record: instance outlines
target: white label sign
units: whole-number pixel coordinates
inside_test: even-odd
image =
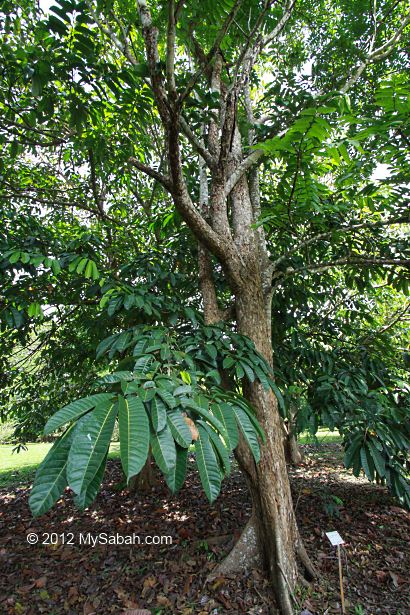
[[[338,546],[336,545],[344,544],[344,541],[340,535],[337,531],[333,531],[331,532],[327,532],[326,535],[330,542],[331,542],[332,546]]]

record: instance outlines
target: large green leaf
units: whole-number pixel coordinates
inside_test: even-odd
[[[367,477],[369,481],[374,481],[374,464],[371,456],[366,446],[366,441],[360,450],[360,458],[362,466]]]
[[[231,450],[235,449],[239,442],[239,434],[235,416],[233,412],[232,408],[229,404],[225,403],[213,403],[212,406],[212,411],[216,418],[224,425],[228,438],[225,443],[230,446]]]
[[[81,494],[91,482],[95,476],[109,447],[115,422],[118,407],[118,403],[106,402],[100,405],[85,417],[82,420],[76,427],[73,437],[73,442],[69,453],[67,469],[67,475],[68,483],[72,490],[77,494]]]
[[[176,449],[174,439],[168,426],[166,425],[164,429],[160,432],[156,433],[152,431],[151,434],[151,445],[152,453],[157,464],[164,474],[168,474],[174,468],[176,461]]]
[[[76,505],[82,510],[90,506],[95,499],[99,490],[103,477],[106,465],[107,455],[105,455],[97,472],[92,480],[84,490],[78,495],[76,495],[74,500]]]
[[[260,459],[260,450],[257,433],[248,416],[242,408],[235,406],[233,409],[235,415],[239,426],[247,443],[251,450],[256,462],[258,463]]]
[[[158,388],[157,394],[158,392],[158,394],[162,399],[171,409],[176,407],[177,406],[177,402],[172,394],[167,390],[163,388]]]
[[[265,373],[264,372],[259,366],[255,365],[254,370],[258,379],[262,385],[265,390],[269,390],[270,387],[271,389],[271,385],[268,380]]]
[[[67,484],[67,480],[66,473],[68,456],[72,440],[74,426],[71,426],[62,437],[56,441],[39,467],[36,473],[32,490],[29,499],[29,506],[34,516],[39,516],[48,511],[59,498]]]
[[[188,449],[180,446],[176,444],[176,461],[175,465],[172,470],[168,473],[164,474],[165,479],[168,486],[173,493],[175,493],[179,491],[183,485],[186,477],[187,465]]]
[[[150,438],[148,417],[143,403],[138,397],[132,396],[125,398],[119,395],[119,423],[120,451],[122,466],[128,481],[133,476],[139,473],[145,464],[148,455]]]
[[[374,464],[376,469],[379,476],[383,478],[386,474],[386,470],[385,461],[380,452],[377,448],[375,443],[373,439],[370,439],[367,443],[368,449],[373,459]]]
[[[181,447],[188,448],[192,441],[192,435],[190,430],[182,414],[178,409],[168,411],[168,424],[172,434],[175,440]]]
[[[114,343],[117,338],[119,334],[115,334],[110,336],[101,341],[98,345],[96,351],[96,357],[97,359],[101,357],[105,352],[107,352]]]
[[[346,468],[350,468],[353,462],[353,460],[357,453],[360,449],[362,444],[363,439],[363,435],[361,433],[355,435],[350,443],[347,447],[345,451],[344,459],[344,463]]]
[[[183,406],[189,408],[212,425],[222,436],[228,438],[228,434],[227,434],[223,423],[220,421],[208,410],[195,403],[191,401],[183,402]]]
[[[157,432],[161,431],[165,426],[167,422],[167,409],[162,399],[156,396],[152,399],[151,406],[151,418],[154,429]]]
[[[211,504],[216,499],[219,494],[221,485],[221,474],[217,457],[214,449],[211,444],[209,436],[205,428],[198,424],[199,437],[195,442],[195,447],[196,459],[199,473],[204,490]]]
[[[198,421],[207,431],[210,438],[211,442],[214,447],[218,457],[219,457],[221,470],[226,476],[230,476],[230,464],[229,451],[226,447],[217,433],[206,423],[202,421]]]
[[[112,384],[119,383],[125,381],[133,381],[134,377],[133,373],[129,371],[117,371],[119,372],[114,372],[110,374],[107,374],[98,379],[97,384]]]
[[[266,438],[263,430],[255,415],[252,407],[247,403],[245,399],[237,399],[236,404],[240,406],[244,410],[248,416],[256,432],[257,432],[263,443],[266,443]]]
[[[72,402],[55,413],[48,421],[44,429],[44,434],[49,434],[68,422],[78,418],[93,408],[101,403],[107,402],[112,398],[112,394],[108,393],[100,393]]]

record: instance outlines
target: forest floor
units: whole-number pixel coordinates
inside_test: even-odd
[[[250,513],[250,503],[246,487],[240,473],[234,471],[231,480],[225,481],[220,496],[212,506],[206,500],[195,471],[189,471],[186,486],[178,497],[172,497],[161,481],[149,496],[139,497],[121,489],[122,475],[118,460],[109,461],[103,489],[92,508],[84,512],[76,511],[68,492],[50,513],[36,520],[32,519],[27,504],[28,484],[14,485],[0,491],[0,613],[6,615],[103,615],[128,613],[132,615],[251,614],[273,613],[273,602],[268,583],[262,572],[256,569],[233,577],[218,577],[207,584],[206,577],[234,544]],[[358,615],[410,615],[410,560],[409,513],[398,506],[383,487],[369,484],[365,478],[356,479],[342,467],[340,444],[330,443],[319,446],[305,445],[306,462],[290,471],[296,511],[306,545],[321,578],[309,588],[303,587],[295,596],[295,613],[328,615],[340,613],[337,560],[335,552],[324,533],[336,529],[346,542],[342,550],[347,613]],[[87,541],[88,532],[92,535],[129,536],[172,536],[172,544],[152,545],[79,545],[80,536]],[[28,545],[27,536],[34,531],[39,537],[39,544]],[[58,544],[41,544],[48,541]]]

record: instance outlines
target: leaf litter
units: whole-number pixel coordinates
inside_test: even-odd
[[[102,490],[91,508],[83,512],[74,508],[67,492],[48,515],[33,520],[27,505],[29,487],[21,485],[0,492],[0,613],[7,615],[93,615],[121,614],[125,615],[262,614],[275,613],[273,597],[265,574],[257,568],[238,575],[214,576],[210,574],[232,547],[250,515],[251,505],[243,477],[236,469],[230,479],[224,482],[220,496],[213,505],[209,504],[201,488],[192,460],[185,487],[178,496],[171,496],[162,479],[148,495],[131,494],[121,487],[123,479],[119,461],[109,462]],[[319,447],[305,446],[305,460],[301,465],[289,469],[297,517],[307,549],[318,570],[319,580],[307,586],[301,585],[294,596],[295,612],[316,615],[340,613],[338,566],[335,551],[326,539],[325,532],[337,529],[345,541],[342,551],[347,613],[371,615],[410,615],[409,514],[390,497],[384,487],[368,483],[364,478],[357,479],[342,467],[342,453],[339,444],[323,444]],[[79,545],[79,533],[151,536],[172,536],[172,545]],[[46,534],[58,534],[57,544],[27,544],[26,536],[33,532],[38,533],[41,542]],[[74,544],[64,544],[60,536],[71,533],[75,536]]]

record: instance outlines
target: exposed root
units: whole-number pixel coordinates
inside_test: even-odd
[[[256,529],[253,517],[251,517],[245,527],[238,541],[227,556],[212,572],[208,577],[206,581],[210,581],[219,576],[241,572],[249,568],[261,567],[262,564],[258,548]]]
[[[312,580],[318,577],[318,574],[310,559],[302,542],[300,541],[297,547],[296,551],[299,558],[301,562],[305,569],[307,576],[307,580]]]

